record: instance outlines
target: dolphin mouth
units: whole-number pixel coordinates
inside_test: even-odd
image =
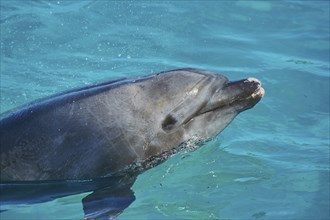
[[[224,110],[232,113],[237,114],[252,107],[259,102],[262,97],[264,96],[265,92],[261,85],[261,82],[255,78],[249,78],[237,81],[227,82],[225,84],[221,84],[219,88],[211,87],[206,94],[210,95],[204,98],[210,97],[207,101],[200,104],[196,106],[197,108],[195,112],[191,114],[184,118],[181,116],[184,115],[181,110],[186,110],[186,108],[178,108],[178,110],[174,111],[166,116],[162,123],[162,127],[165,132],[171,132],[181,125],[186,125],[196,118],[209,113],[210,114]]]
[[[247,78],[247,79],[236,81],[230,82],[222,88],[216,91],[209,101],[206,106],[201,109],[195,117],[211,112],[218,111],[216,110],[227,108],[233,108],[233,111],[241,112],[250,108],[257,104],[265,94],[265,90],[262,88],[262,84],[258,79],[254,78]]]

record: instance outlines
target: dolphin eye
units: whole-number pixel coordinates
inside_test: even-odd
[[[178,121],[171,115],[167,115],[163,122],[162,123],[162,128],[164,131],[168,131],[172,129],[176,123]]]

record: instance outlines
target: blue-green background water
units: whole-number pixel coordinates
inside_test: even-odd
[[[329,219],[329,1],[84,1],[11,1],[1,0],[1,80],[0,85],[1,113],[39,98],[72,88],[120,77],[132,77],[175,68],[190,67],[205,69],[223,73],[233,80],[252,76],[261,80],[266,91],[266,96],[255,108],[239,115],[223,133],[200,149],[187,155],[177,155],[163,164],[140,175],[133,187],[137,199],[118,219]],[[83,219],[81,200],[87,193],[58,199],[41,204],[0,207],[9,211],[0,213],[1,219]]]

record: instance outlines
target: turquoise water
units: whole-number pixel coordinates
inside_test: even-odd
[[[1,1],[1,73],[0,90],[1,98],[0,109],[4,112],[36,99],[65,90],[120,77],[132,77],[174,68],[191,67],[210,70],[222,73],[234,80],[253,76],[261,80],[266,91],[266,96],[256,107],[241,114],[215,139],[193,153],[176,155],[165,163],[140,175],[133,186],[137,200],[120,215],[119,219],[329,219],[329,38],[329,1],[103,1]],[[2,206],[6,211],[0,213],[1,219],[83,219],[81,199],[89,193],[84,193],[33,205]]]

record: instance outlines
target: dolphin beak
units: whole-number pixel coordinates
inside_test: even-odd
[[[229,107],[238,112],[241,112],[250,108],[251,108],[261,100],[265,93],[265,91],[262,87],[260,81],[255,78],[249,78],[243,80],[235,81],[227,83],[225,86],[217,90],[211,98],[207,104],[199,113],[202,114],[222,108]]]
[[[265,90],[262,87],[262,85],[260,81],[258,79],[254,78],[249,78],[245,80],[247,81],[247,83],[255,84],[257,87],[257,89],[251,94],[252,98],[256,98],[257,100],[259,97],[259,101],[265,94]]]
[[[224,90],[227,95],[227,101],[231,102],[235,102],[244,100],[249,99],[258,100],[258,101],[264,96],[265,92],[263,88],[262,87],[261,83],[258,79],[254,78],[250,78],[246,79],[237,81],[229,82],[225,88],[224,89]]]

